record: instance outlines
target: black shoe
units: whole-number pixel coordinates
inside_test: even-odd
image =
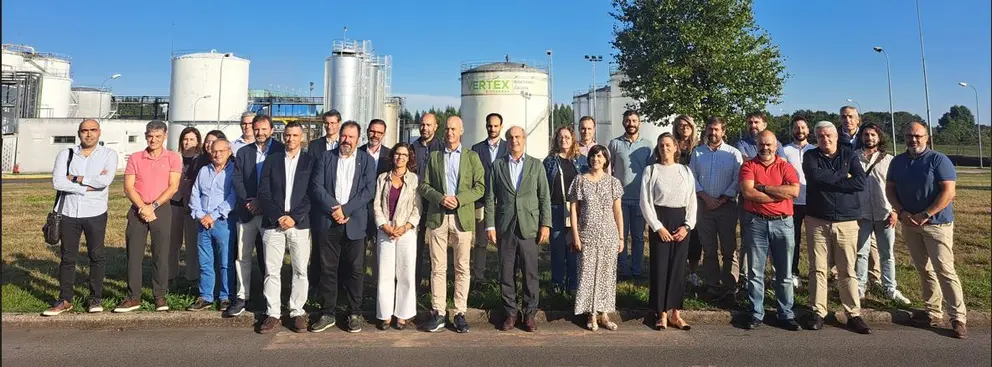
[[[231,302],[228,300],[221,300],[219,304],[219,306],[218,311],[225,312],[230,306]]]
[[[824,322],[822,317],[815,313],[813,313],[808,319],[805,329],[810,330],[822,330]]]
[[[208,309],[213,306],[213,302],[209,302],[205,301],[202,297],[198,297],[194,303],[187,307],[186,311],[200,311]]]
[[[848,320],[847,325],[848,329],[857,333],[862,334],[871,334],[871,330],[865,321],[860,317],[852,317]]]
[[[335,315],[321,315],[319,319],[310,327],[310,331],[316,333],[322,332],[336,325]]]
[[[353,314],[349,316],[347,324],[347,331],[351,333],[357,333],[361,331],[362,321],[361,316]]]
[[[379,320],[379,322],[376,326],[378,330],[383,331],[388,331],[390,328],[390,320]]]
[[[244,313],[246,304],[244,300],[238,298],[231,302],[229,306],[222,316],[227,317],[235,317],[240,315]]]
[[[431,332],[437,332],[443,330],[445,327],[445,321],[444,316],[440,315],[438,311],[433,310],[426,326],[424,331]]]
[[[780,320],[779,322],[781,327],[784,329],[791,331],[798,331],[802,329],[798,322],[797,322],[793,319],[789,319],[787,320]]]
[[[756,329],[762,325],[763,321],[759,319],[755,318],[752,317],[748,322],[744,324],[744,328],[749,330],[753,330]]]
[[[453,322],[454,326],[456,332],[461,333],[467,333],[470,331],[470,327],[465,319],[464,314],[460,313],[455,315]]]

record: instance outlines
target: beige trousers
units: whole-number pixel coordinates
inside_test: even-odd
[[[858,286],[858,281],[855,270],[857,255],[857,242],[859,227],[857,220],[841,222],[832,222],[810,216],[806,216],[805,221],[810,269],[810,300],[814,311],[822,317],[826,316],[828,312],[827,300],[828,256],[832,254],[838,273],[839,290],[841,302],[848,317],[860,317],[860,302]]]
[[[441,226],[435,229],[428,229],[427,233],[431,262],[431,282],[432,308],[444,315],[447,309],[446,295],[447,289],[446,283],[447,275],[447,248],[451,246],[453,250],[454,272],[454,305],[455,313],[464,313],[467,309],[467,300],[470,284],[470,256],[471,250],[474,245],[473,231],[466,231],[458,225],[457,217],[453,213],[444,216]]]
[[[925,306],[930,317],[935,319],[943,317],[942,301],[946,301],[950,319],[966,323],[966,308],[961,284],[955,270],[953,250],[953,222],[939,225],[925,225],[921,227],[902,225],[902,233],[916,268],[920,275]]]

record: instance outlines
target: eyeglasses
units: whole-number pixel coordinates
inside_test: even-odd
[[[409,157],[409,154],[405,153],[394,153],[394,156],[399,157]]]
[[[906,134],[905,137],[907,139],[911,139],[918,140],[928,137],[925,135],[920,135]]]

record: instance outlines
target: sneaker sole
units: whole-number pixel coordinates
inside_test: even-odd
[[[358,329],[352,329],[346,330],[350,333],[356,333],[361,332],[362,329],[360,328],[356,328]]]
[[[322,332],[336,325],[336,323],[332,323],[322,328],[313,328],[309,331],[311,332],[316,333]]]
[[[114,309],[113,312],[116,313],[122,313],[131,312],[136,310],[140,308],[142,306],[137,306],[129,307],[125,308],[119,307]]]
[[[104,311],[105,310],[101,307],[92,307],[87,310],[88,313],[100,313]]]
[[[245,312],[244,309],[241,310],[235,313],[234,312],[230,313],[227,313],[227,317],[234,317],[239,316]]]
[[[169,306],[160,306],[155,308],[155,311],[169,311]]]
[[[456,328],[455,331],[458,333],[468,333],[470,332],[470,328],[466,327],[467,328],[461,329]]]
[[[444,329],[446,325],[445,323],[442,323],[440,324],[434,328],[431,329],[427,329],[428,332],[436,332],[440,331]]]
[[[47,311],[47,310],[42,313],[43,316],[57,316],[64,312],[68,311],[69,310],[53,311]]]

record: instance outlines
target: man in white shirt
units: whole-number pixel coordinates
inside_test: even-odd
[[[815,145],[808,142],[808,138],[809,130],[807,120],[801,116],[797,116],[792,119],[791,126],[793,141],[782,149],[784,158],[795,168],[798,174],[800,183],[800,189],[799,196],[793,200],[793,204],[794,244],[796,249],[793,254],[792,265],[792,283],[794,288],[798,288],[799,284],[799,264],[801,240],[803,236],[802,226],[806,211],[806,180],[802,168],[803,154],[809,150],[816,149]]]
[[[101,303],[105,264],[104,244],[107,220],[108,194],[107,188],[112,182],[117,171],[118,157],[116,152],[99,144],[101,132],[99,122],[89,119],[81,122],[78,128],[79,145],[60,151],[55,161],[52,177],[54,189],[60,193],[61,199],[56,202],[56,208],[63,216],[60,226],[61,244],[61,258],[58,275],[60,287],[59,299],[42,315],[55,316],[73,308],[75,273],[81,235],[85,234],[90,262],[90,273],[89,278],[90,296],[85,307],[88,312],[102,312]]]
[[[588,154],[589,149],[597,144],[595,139],[596,129],[596,122],[592,116],[582,116],[579,121],[578,127],[580,139],[578,143],[580,154],[584,156]]]

